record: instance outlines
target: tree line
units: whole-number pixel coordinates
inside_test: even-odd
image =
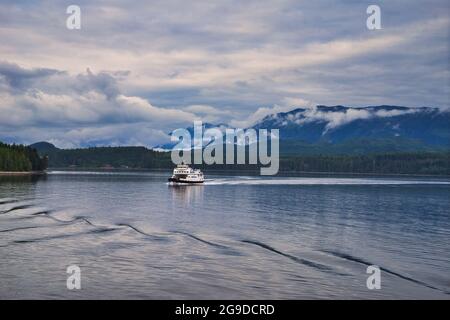
[[[315,172],[393,174],[419,174],[450,175],[450,152],[411,152],[407,153],[383,153],[359,155],[325,155],[321,154],[313,155],[280,155],[280,172]],[[49,166],[56,168],[106,168],[139,169],[170,169],[174,167],[169,152],[158,152],[142,147],[94,147],[79,149],[55,149],[46,153],[49,157]],[[193,165],[196,167],[206,170],[259,170],[259,165],[225,165],[215,164],[213,165]]]
[[[358,155],[313,156],[297,157],[288,157],[280,159],[280,168],[284,171],[323,172],[363,173],[386,174],[411,174],[450,175],[450,152],[417,152],[413,153],[390,153],[380,154]]]
[[[40,157],[38,153],[35,149],[26,146],[13,144],[11,145],[0,142],[0,171],[10,171],[14,172],[21,171],[41,171],[47,169],[47,157]]]

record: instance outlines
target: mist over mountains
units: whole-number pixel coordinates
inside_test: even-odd
[[[449,149],[450,135],[450,111],[430,107],[414,108],[384,105],[357,108],[342,106],[324,106],[320,105],[313,108],[296,108],[288,112],[282,112],[269,115],[254,124],[251,128],[256,129],[280,129],[281,153],[295,154],[300,153],[307,154],[326,153],[356,154],[385,152],[400,152],[444,150]],[[170,150],[177,144],[174,142],[156,146],[155,149]],[[206,122],[203,126],[204,130],[215,126]],[[228,126],[221,124],[217,126],[222,130]],[[186,129],[192,134],[193,126]]]
[[[314,108],[297,108],[290,111],[268,115],[253,125],[252,129],[280,129],[280,171],[319,172],[382,173],[407,174],[448,174],[449,170],[448,161],[450,152],[449,143],[449,134],[450,112],[434,108],[412,108],[393,106],[376,106],[364,108],[353,108],[342,106],[318,106]],[[135,168],[169,168],[173,167],[169,152],[157,152],[171,150],[177,142],[150,149],[140,146],[110,147],[98,147],[71,149],[60,149],[47,142],[42,142],[31,145],[42,156],[47,155],[49,159],[49,166],[55,168],[120,168],[124,169]],[[218,128],[223,132],[230,126],[224,124],[216,125],[209,123],[203,123],[202,130]],[[237,170],[254,170],[255,166],[244,165],[231,167]],[[217,165],[211,168],[223,170],[223,166]],[[188,130],[193,137],[193,127],[188,127]]]
[[[267,116],[256,124],[253,128],[265,128],[269,129],[280,128],[281,139],[297,139],[309,142],[322,142],[337,143],[356,138],[392,138],[401,137],[411,139],[417,139],[427,144],[438,145],[448,144],[449,136],[450,112],[444,112],[437,108],[413,108],[394,106],[375,106],[363,108],[353,108],[342,106],[318,106],[312,109],[298,108],[286,113],[279,113]]]

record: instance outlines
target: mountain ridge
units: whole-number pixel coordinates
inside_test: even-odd
[[[450,132],[448,127],[450,123],[450,111],[432,107],[424,107],[412,108],[403,106],[385,105],[362,107],[349,107],[341,105],[330,106],[320,105],[312,108],[298,107],[286,112],[274,113],[266,116],[248,128],[257,129],[280,129],[280,141],[282,152],[299,153],[314,149],[316,153],[327,153],[331,150],[335,153],[356,153],[351,150],[351,146],[363,153],[382,152],[439,151],[449,150]],[[154,147],[164,151],[170,151],[177,143],[171,142]],[[207,128],[214,127],[214,124],[207,123],[202,127]],[[193,126],[186,129],[192,134]],[[303,144],[303,148],[297,147]],[[289,147],[294,147],[289,151]]]
[[[249,128],[256,129],[280,129],[280,152],[284,154],[362,154],[396,152],[421,152],[444,151],[449,150],[450,132],[449,128],[450,120],[450,111],[432,107],[411,108],[403,106],[386,105],[362,107],[330,106],[319,105],[312,108],[298,107],[286,112],[281,112],[267,115]],[[44,153],[53,151],[55,146],[47,142],[39,142],[31,145]],[[179,142],[170,142],[155,146],[151,149],[158,151],[169,151]],[[203,130],[219,126],[222,132],[226,129],[231,127],[226,124],[203,123]],[[186,128],[193,136],[193,126]]]
[[[251,127],[255,129],[280,129],[280,139],[294,139],[312,143],[325,142],[336,143],[359,138],[387,138],[400,137],[421,140],[426,144],[439,145],[448,144],[450,135],[448,128],[450,121],[450,112],[430,107],[412,108],[400,106],[391,106],[387,105],[363,107],[327,106],[320,105],[313,108],[297,108],[287,112],[281,112],[267,116]]]

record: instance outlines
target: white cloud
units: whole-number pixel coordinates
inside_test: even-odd
[[[407,110],[379,110],[375,112],[374,111],[374,116],[379,117],[391,117],[405,114],[414,113],[418,111],[418,109],[409,109]]]
[[[372,108],[356,108],[333,111],[327,110],[317,107],[311,107],[313,108],[308,108],[304,111],[300,111],[294,115],[289,115],[288,120],[300,125],[313,122],[327,122],[324,133],[331,130],[357,120],[381,117],[391,117],[418,112],[420,109],[409,109],[401,110],[397,109],[389,110],[381,109],[375,110]]]
[[[403,3],[390,2],[383,5],[383,30],[369,31],[365,28],[366,4],[353,1],[333,5],[333,10],[323,10],[324,2],[288,0],[272,2],[227,0],[214,2],[154,1],[149,11],[147,2],[137,0],[131,7],[127,3],[80,0],[83,14],[81,31],[71,32],[65,28],[66,13],[58,2],[37,5],[32,2],[0,2],[0,56],[7,61],[19,63],[22,68],[12,64],[0,63],[0,120],[2,137],[21,137],[18,142],[32,140],[55,129],[54,138],[63,143],[65,131],[88,127],[93,128],[145,122],[157,130],[167,131],[189,124],[195,119],[216,123],[229,121],[236,127],[247,127],[269,114],[288,111],[294,106],[305,107],[309,103],[355,105],[359,106],[389,104],[412,106],[433,106],[449,108],[448,35],[449,21],[447,0],[437,0],[431,5],[411,0],[406,10]],[[368,115],[363,110],[345,114],[325,115],[318,113],[312,116],[328,122],[331,128]],[[145,138],[140,136],[139,141],[144,143]]]
[[[229,110],[221,109],[208,105],[190,105],[183,108],[183,110],[197,115],[205,122],[217,124],[220,123],[226,123],[233,115]]]
[[[194,113],[199,114],[216,115],[220,115],[229,114],[230,112],[226,110],[221,110],[208,105],[190,105],[184,108],[183,109],[183,110]]]
[[[266,116],[274,114],[281,112],[287,112],[297,107],[311,107],[312,103],[304,99],[296,97],[288,97],[283,99],[281,104],[270,107],[260,107],[253,113],[245,119],[241,120],[236,119],[231,121],[229,125],[239,128],[245,128],[249,127],[253,125],[262,119]]]
[[[30,71],[16,66],[10,74],[10,78],[18,81],[11,81],[0,94],[0,112],[1,136],[6,137],[16,138],[21,142],[33,142],[39,140],[57,141],[60,145],[71,146],[90,144],[127,144],[151,146],[156,142],[166,138],[162,133],[169,127],[188,125],[200,117],[191,112],[172,108],[163,108],[154,106],[145,99],[135,96],[129,96],[121,93],[113,76],[102,73],[95,74],[89,70],[85,73],[72,76],[66,73],[60,73],[56,76],[50,75],[44,76],[34,81],[28,81],[26,86],[15,87],[13,83],[18,84],[23,77],[29,77]],[[65,86],[54,86],[55,78]],[[33,135],[26,137],[25,133]]]
[[[316,107],[305,110],[305,112],[301,112],[302,118],[294,120],[296,123],[301,125],[305,123],[318,121],[322,121],[327,123],[326,127],[326,131],[351,122],[358,119],[366,119],[371,117],[372,115],[368,110],[362,109],[349,109],[344,112],[336,111],[338,112],[321,111]]]

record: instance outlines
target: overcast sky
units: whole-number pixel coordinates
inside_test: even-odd
[[[61,148],[91,145],[141,145],[152,146],[167,139],[166,133],[176,128],[191,125],[194,119],[217,123],[245,126],[270,113],[319,104],[357,106],[389,104],[415,107],[428,106],[449,108],[449,55],[449,0],[420,1],[406,0],[376,1],[261,1],[184,1],[10,1],[0,0],[0,141],[30,143],[42,140],[51,141]],[[81,7],[81,30],[66,29],[66,9],[71,3]],[[368,30],[366,26],[367,8],[371,3],[381,6],[381,30]]]

